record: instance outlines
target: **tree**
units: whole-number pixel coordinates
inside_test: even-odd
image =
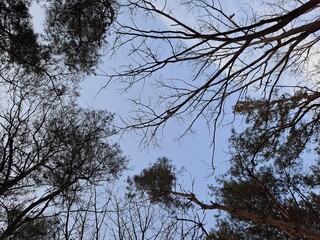
[[[72,103],[65,103],[56,96],[45,96],[47,85],[33,91],[28,88],[21,88],[9,85],[7,95],[3,99],[7,101],[2,108],[0,115],[1,121],[0,127],[1,135],[0,191],[1,201],[1,226],[0,239],[5,239],[11,236],[15,236],[22,229],[40,224],[39,220],[49,221],[51,217],[57,216],[65,210],[64,205],[70,197],[76,198],[78,202],[84,199],[85,193],[97,184],[110,181],[118,177],[126,165],[126,160],[122,155],[118,145],[108,143],[108,138],[115,133],[110,127],[113,116],[107,112],[82,109]]]
[[[41,217],[38,218],[28,222],[23,225],[19,228],[10,236],[6,239],[11,239],[22,240],[26,239],[37,240],[45,240],[60,239],[60,235],[61,227],[62,227],[58,220],[54,217],[49,218],[44,216],[43,218]]]
[[[169,205],[174,201],[170,197],[168,200],[168,196],[172,189],[175,185],[176,177],[173,173],[175,171],[173,167],[167,158],[159,158],[157,162],[152,165],[152,168],[143,170],[141,176],[134,176],[131,180],[129,177],[128,182],[129,186],[135,185],[138,190],[145,190],[147,194],[151,196],[150,201],[153,202],[161,202],[165,203]]]
[[[319,186],[318,178],[319,174],[318,129],[318,123],[313,119],[306,119],[291,125],[285,125],[290,117],[295,118],[297,114],[290,114],[292,104],[295,102],[300,104],[303,98],[308,99],[309,96],[294,99],[279,98],[278,103],[270,104],[272,108],[277,105],[276,110],[270,109],[267,115],[261,113],[245,131],[239,134],[234,131],[230,139],[232,149],[231,167],[228,178],[220,179],[222,186],[220,194],[224,203],[237,209],[248,209],[252,212],[258,213],[262,216],[280,220],[293,226],[299,226],[299,228],[292,228],[281,226],[276,230],[243,221],[234,225],[229,221],[221,221],[231,236],[241,233],[240,229],[247,231],[261,239],[270,239],[270,235],[277,239],[290,238],[317,239],[319,234],[319,220],[320,214],[318,205],[319,197],[317,190]],[[266,110],[258,100],[252,104],[260,107],[242,112],[250,116],[256,111]],[[310,232],[298,231],[304,228]],[[231,214],[231,218],[238,218]]]
[[[99,52],[101,48],[106,42],[106,32],[109,27],[115,18],[116,14],[116,5],[114,0],[94,0],[78,1],[80,0],[66,1],[61,0],[59,1],[51,1],[51,3],[47,9],[46,33],[50,43],[55,53],[63,56],[64,64],[72,71],[76,72],[80,70],[90,71],[96,65],[101,55]]]
[[[112,199],[112,206],[113,212],[108,215],[109,216],[105,223],[108,229],[109,238],[122,240],[123,239],[169,239],[201,239],[205,236],[201,228],[195,227],[198,219],[190,219],[189,216],[197,216],[193,214],[193,209],[188,209],[188,211],[176,209],[160,204],[155,204],[154,199],[149,199],[148,195],[141,191],[136,191],[132,187],[130,190],[129,195],[126,195],[122,198],[117,195]],[[190,221],[182,221],[182,219],[187,219]]]
[[[142,130],[144,143],[149,144],[152,139],[157,141],[157,136],[171,119],[176,119],[180,122],[188,122],[184,133],[192,132],[196,121],[203,117],[215,133],[219,123],[228,111],[235,117],[230,120],[238,123],[239,115],[245,118],[244,130],[238,129],[233,130],[230,140],[230,158],[231,168],[225,175],[215,176],[219,182],[219,186],[210,186],[213,200],[207,203],[199,199],[192,191],[176,191],[172,189],[175,179],[172,172],[173,166],[157,164],[146,169],[140,175],[133,177],[137,189],[143,189],[152,198],[163,202],[178,198],[187,199],[202,210],[219,210],[223,213],[218,217],[216,229],[209,237],[216,239],[287,239],[319,239],[319,145],[319,88],[317,79],[319,78],[319,16],[320,0],[300,1],[266,1],[253,6],[247,5],[243,12],[231,13],[224,2],[203,0],[199,1],[180,1],[180,6],[184,6],[188,11],[187,17],[180,18],[168,2],[162,4],[157,1],[140,0],[127,2],[122,6],[131,9],[132,16],[143,16],[148,20],[141,24],[133,17],[132,24],[116,21],[116,34],[115,51],[127,47],[130,56],[134,61],[130,62],[125,70],[108,75],[112,79],[119,79],[128,83],[127,87],[143,82],[153,81],[157,86],[157,91],[164,89],[157,100],[154,95],[145,101],[146,97],[134,99],[135,115],[127,121],[125,127]],[[162,170],[170,174],[171,178],[166,177],[163,182],[168,185],[156,185],[163,181],[158,179]],[[185,70],[186,66],[192,70],[180,78],[176,74],[179,67]],[[158,18],[164,19],[165,24],[156,25],[151,21]],[[165,74],[172,69],[173,75]],[[155,166],[161,166],[161,171]]]
[[[289,93],[294,98],[302,92],[316,98],[302,106],[305,110],[318,99],[317,90],[318,66],[319,28],[320,24],[318,18],[319,0],[301,1],[280,1],[266,2],[252,6],[248,5],[238,13],[229,12],[226,3],[211,0],[191,1],[179,1],[181,8],[186,7],[186,18],[175,17],[175,9],[171,9],[169,4],[146,0],[126,1],[121,8],[130,9],[133,16],[132,24],[117,21],[115,25],[117,37],[114,47],[115,52],[119,49],[128,49],[128,57],[135,59],[122,70],[108,76],[112,79],[121,79],[130,86],[145,80],[152,81],[156,84],[158,93],[162,89],[157,102],[154,95],[150,98],[134,99],[135,108],[134,115],[126,122],[129,127],[142,130],[144,134],[144,142],[148,143],[150,139],[156,139],[157,133],[170,119],[175,118],[179,121],[187,123],[186,132],[192,131],[195,121],[203,117],[207,123],[215,129],[224,113],[230,109],[224,103],[229,102],[234,105],[238,102],[245,102],[247,97],[262,96],[260,100],[268,103],[277,100],[277,92]],[[193,70],[180,77],[176,75],[178,68],[183,69],[186,73],[186,67]],[[144,23],[140,23],[136,16],[142,15],[147,19]],[[164,19],[165,24],[153,24],[154,19]]]
[[[194,193],[186,192],[182,191],[178,192],[173,189],[173,181],[175,174],[172,170],[174,168],[170,162],[160,159],[148,168],[144,169],[141,174],[133,177],[132,185],[136,187],[137,191],[141,191],[147,193],[152,200],[160,203],[171,204],[177,208],[181,207],[175,203],[182,199],[186,199],[192,203],[203,211],[214,210],[219,210],[228,214],[218,214],[217,224],[216,229],[211,232],[204,230],[208,239],[318,239],[320,235],[319,228],[320,220],[320,214],[318,205],[320,196],[316,193],[319,183],[311,180],[318,176],[319,166],[315,165],[312,169],[312,173],[303,173],[298,165],[299,161],[295,161],[295,166],[285,168],[285,173],[276,167],[271,167],[269,161],[257,168],[250,168],[241,157],[241,165],[238,161],[239,156],[235,156],[233,160],[233,166],[230,171],[229,174],[220,179],[220,187],[212,186],[212,192],[217,200],[206,203],[198,199]],[[163,172],[171,176],[172,181],[167,181],[167,185],[163,186],[164,181],[155,180],[145,181],[143,179],[151,179],[152,174],[157,180],[157,176],[163,176]],[[172,188],[165,192],[155,190],[164,187]],[[197,223],[199,228],[205,225]],[[278,177],[281,173],[283,178]],[[169,178],[165,176],[164,180]]]
[[[1,2],[0,19],[0,29],[1,33],[0,44],[0,52],[2,62],[15,63],[20,64],[31,71],[53,76],[68,72],[79,75],[79,71],[89,73],[93,70],[101,56],[100,51],[106,41],[106,32],[115,18],[116,14],[116,3],[112,0],[94,0],[82,1],[78,0],[70,1],[48,1],[43,7],[46,11],[46,19],[44,29],[40,35],[32,26],[32,17],[29,12],[32,3],[36,3],[40,4],[43,1],[21,0],[8,1],[6,0]]]
[[[32,0],[16,0],[0,2],[0,46],[1,68],[0,157],[0,239],[43,238],[50,231],[51,237],[58,239],[87,238],[84,232],[93,221],[95,227],[93,236],[98,240],[105,210],[99,219],[96,192],[97,185],[114,180],[125,167],[126,162],[117,145],[110,144],[107,139],[115,132],[109,127],[113,117],[107,112],[82,109],[75,104],[77,84],[83,73],[90,73],[99,61],[101,50],[105,43],[106,30],[111,26],[115,31],[114,51],[130,46],[128,69],[110,74],[111,80],[120,78],[132,85],[153,76],[159,77],[157,83],[167,92],[155,102],[136,99],[137,114],[128,127],[144,130],[144,141],[156,138],[157,132],[173,117],[187,122],[186,132],[191,131],[196,121],[202,117],[215,129],[224,112],[228,110],[227,102],[231,101],[234,114],[244,115],[248,119],[245,131],[234,130],[230,139],[231,153],[231,170],[218,178],[220,186],[210,186],[215,199],[208,203],[201,201],[194,193],[174,189],[177,180],[170,162],[164,158],[132,179],[138,193],[150,195],[150,203],[161,202],[163,206],[188,213],[188,202],[204,211],[219,210],[225,214],[218,215],[216,228],[211,233],[205,229],[202,219],[187,214],[177,220],[189,223],[190,230],[184,236],[205,236],[209,238],[244,238],[248,236],[261,239],[319,239],[319,189],[318,103],[319,95],[317,79],[319,75],[319,0],[299,1],[277,1],[273,4],[264,3],[261,14],[248,8],[243,14],[228,12],[221,2],[205,0],[195,1],[181,0],[193,18],[198,14],[197,22],[184,22],[170,12],[167,1],[161,6],[158,1],[130,0],[121,2],[120,9],[131,14],[125,23],[118,21],[113,24],[118,8],[114,1],[97,0],[73,1],[47,1],[45,31],[40,36],[32,27],[29,11]],[[116,212],[115,223],[119,238],[131,231],[145,233],[149,215],[139,214],[152,205],[139,205],[136,201],[131,203],[135,211],[128,210],[129,219],[123,217],[119,208]],[[168,66],[179,67],[192,66],[191,75],[164,80],[156,74]],[[136,16],[144,15],[148,21],[158,16],[170,23],[159,25],[136,21]],[[57,228],[57,232],[47,229],[32,231],[50,223]],[[143,216],[141,224],[136,225],[137,216]],[[306,167],[304,160],[311,158]],[[312,155],[305,154],[308,149]]]
[[[0,41],[1,57],[2,62],[8,61],[18,63],[28,68],[33,68],[42,66],[47,59],[44,53],[45,51],[39,43],[37,34],[33,30],[31,22],[31,17],[28,11],[30,6],[30,1],[2,1],[0,5],[1,7],[0,16],[1,26],[0,24],[1,37]]]
[[[109,143],[109,138],[116,133],[111,126],[114,116],[106,111],[83,109],[76,104],[78,87],[75,78],[81,77],[82,72],[91,71],[97,61],[99,49],[103,46],[105,34],[114,17],[113,2],[101,1],[74,1],[70,3],[59,1],[51,1],[47,6],[47,35],[42,40],[33,28],[29,11],[32,1],[16,0],[18,1],[2,1],[0,12],[0,31],[2,32],[0,40],[1,71],[0,149],[0,239],[68,239],[78,233],[79,228],[69,228],[71,220],[91,210],[90,193],[100,184],[106,184],[117,178],[125,168],[127,162],[118,145]],[[77,41],[81,38],[89,49],[83,47],[71,50],[71,45],[66,49],[54,50],[60,46],[67,46],[61,42],[68,35]],[[53,28],[50,23],[56,15],[63,19]],[[82,54],[86,57],[76,59],[71,55]],[[72,24],[79,18],[81,26]],[[100,25],[97,21],[98,17],[103,18]],[[67,14],[70,22],[63,21]],[[78,6],[77,11],[73,11],[73,6]],[[67,75],[66,67],[72,74]],[[70,58],[74,59],[66,66]],[[61,11],[56,7],[61,4]],[[58,31],[62,28],[68,32]],[[86,27],[86,31],[82,31],[82,27]],[[88,204],[86,209],[80,208]],[[63,37],[56,36],[61,33]]]

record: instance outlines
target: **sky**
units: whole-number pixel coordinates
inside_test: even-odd
[[[159,146],[155,146],[151,145],[147,147],[141,143],[141,137],[132,131],[128,131],[112,139],[113,142],[119,143],[124,154],[130,159],[129,166],[131,170],[126,172],[120,181],[125,181],[125,176],[136,174],[160,157],[169,157],[178,170],[184,168],[183,175],[178,178],[178,183],[182,183],[182,188],[187,191],[191,191],[197,195],[199,199],[205,202],[211,201],[207,185],[214,183],[211,166],[212,161],[215,168],[215,175],[223,174],[229,167],[228,142],[232,127],[241,128],[241,122],[236,122],[237,125],[230,123],[229,116],[226,117],[226,121],[220,125],[216,133],[214,154],[213,156],[212,135],[211,127],[206,125],[205,121],[201,120],[197,121],[194,128],[196,132],[181,139],[177,140],[178,133],[184,130],[184,126],[173,120],[169,121],[163,133],[160,137]],[[90,75],[80,84],[81,92],[79,100],[79,104],[84,107],[92,109],[105,109],[116,114],[116,122],[121,123],[120,118],[127,118],[131,113],[133,106],[129,99],[136,98],[137,96],[152,97],[157,89],[147,84],[138,84],[127,91],[123,91],[123,84],[116,82],[106,85],[108,79],[104,76],[98,76]],[[187,9],[174,0],[162,1],[158,0],[155,5],[160,8],[166,3],[168,7],[178,19],[183,19],[190,25],[196,25],[196,20],[191,14],[187,14]],[[252,1],[246,0],[225,0],[223,2],[226,12],[241,17],[245,16],[245,10],[250,11],[248,3],[252,4]],[[98,72],[107,72],[112,68],[118,68],[128,60],[122,57],[110,58],[107,56],[102,59]],[[34,5],[33,9],[34,23],[37,29],[42,29],[43,13],[39,6]],[[181,68],[180,70],[167,68],[165,75],[176,74],[181,78],[188,78],[190,72]],[[158,16],[152,24],[163,26],[170,28],[172,23],[166,19]],[[125,16],[119,15],[119,21],[125,21]],[[141,23],[144,24],[144,19],[141,19]]]
[[[196,133],[177,140],[178,133],[183,131],[183,127],[173,120],[171,120],[165,129],[164,135],[159,142],[159,146],[155,147],[150,146],[146,148],[141,143],[138,136],[133,132],[127,132],[119,138],[117,140],[126,155],[131,159],[130,164],[133,168],[132,174],[138,173],[141,169],[145,168],[159,157],[165,156],[172,160],[178,169],[185,168],[185,173],[179,182],[182,182],[186,191],[192,191],[202,197],[204,201],[207,196],[207,184],[211,184],[214,178],[207,178],[212,172],[211,164],[213,160],[216,174],[223,174],[227,169],[228,165],[228,137],[233,125],[220,126],[217,132],[214,157],[213,159],[212,134],[211,126],[208,127],[205,122],[200,119],[195,126]],[[129,99],[134,98],[138,95],[152,96],[156,89],[147,85],[139,86],[135,86],[127,91],[122,92],[123,85],[116,83],[110,84],[103,88],[106,82],[106,77],[89,76],[81,85],[82,90],[81,93],[80,104],[88,108],[106,109],[111,112],[115,112],[119,116],[126,118],[130,113],[132,106]],[[167,1],[168,8],[172,9],[176,17],[180,19],[185,19],[187,9],[181,6],[175,1]],[[108,71],[109,68],[120,66],[126,59],[111,59],[105,58],[100,67],[103,71]],[[231,0],[224,3],[228,8],[230,12],[235,12],[241,1]],[[155,24],[164,25],[171,25],[166,19],[160,17],[155,20]],[[179,72],[179,78],[188,77],[185,70]],[[195,23],[191,17],[188,21],[190,25]],[[158,5],[160,8],[164,1],[158,1]],[[172,70],[176,74],[177,70]],[[170,69],[165,70],[170,72]]]
[[[141,145],[140,138],[133,132],[126,132],[122,135],[112,140],[119,143],[124,153],[130,159],[129,166],[133,169],[125,173],[125,176],[139,173],[144,168],[148,167],[149,163],[155,162],[157,158],[165,156],[172,160],[178,170],[184,168],[184,174],[177,180],[186,191],[191,191],[197,195],[202,201],[209,201],[207,184],[213,183],[213,177],[208,178],[212,172],[211,166],[213,154],[212,139],[212,133],[204,121],[200,120],[196,123],[195,127],[196,133],[177,140],[178,133],[183,131],[183,127],[173,120],[167,125],[163,136],[157,147],[151,146],[147,148]],[[124,92],[120,89],[124,86],[117,83],[113,83],[105,86],[107,78],[102,76],[97,76],[89,75],[81,84],[81,95],[79,99],[79,104],[84,107],[94,109],[105,109],[116,114],[116,121],[119,121],[119,117],[126,118],[130,113],[132,106],[129,99],[140,95],[153,96],[155,89],[149,86],[145,86],[138,85]],[[221,174],[225,172],[229,166],[228,161],[228,137],[233,124],[227,124],[219,127],[216,137],[215,151],[214,158],[215,174]],[[103,71],[107,71],[112,67],[120,66],[127,59],[110,59],[106,56],[99,67]],[[34,17],[34,24],[37,29],[42,29],[42,24],[44,17],[41,7],[34,5],[32,9],[32,14]],[[177,4],[178,1],[167,1],[177,18],[186,19],[186,9]],[[230,13],[237,13],[242,1],[232,0],[228,0],[223,2]],[[169,22],[162,18],[155,19],[156,24],[170,26]],[[179,71],[179,78],[187,77],[188,71]],[[188,20],[189,25],[195,24],[194,20],[191,16]],[[158,1],[160,7],[164,1]],[[124,177],[121,181],[125,181]]]
[[[213,159],[212,134],[211,130],[204,121],[199,120],[195,127],[196,133],[182,138],[178,142],[177,137],[179,132],[183,131],[183,127],[173,120],[166,126],[164,134],[159,142],[159,146],[153,147],[152,145],[146,148],[140,141],[139,136],[134,132],[127,132],[113,140],[119,143],[124,153],[130,160],[130,166],[133,170],[126,173],[130,175],[138,173],[150,163],[154,162],[159,157],[165,156],[172,160],[178,169],[185,168],[184,175],[179,181],[187,191],[192,191],[202,197],[203,199],[207,197],[207,184],[212,183],[212,178],[207,178],[212,172],[211,166],[212,160],[214,161],[215,173],[218,174],[225,172],[228,166],[228,136],[233,125],[228,124],[219,127],[216,137],[215,151]],[[97,76],[89,75],[81,84],[81,95],[79,99],[79,104],[84,107],[95,109],[105,109],[116,114],[116,121],[120,122],[119,117],[126,118],[130,113],[132,106],[129,99],[134,98],[138,95],[153,96],[155,89],[149,86],[144,86],[138,85],[124,92],[122,90],[123,85],[117,83],[113,83],[105,86],[107,78],[103,76]],[[168,9],[171,9],[174,15],[179,19],[187,20],[187,23],[191,25],[196,24],[196,19],[187,13],[187,9],[179,4],[178,1],[159,1],[155,3],[159,8],[166,2]],[[41,7],[35,4],[32,8],[32,13],[36,29],[42,29],[42,25],[44,20],[44,14]],[[99,67],[103,71],[107,71],[112,67],[117,68],[127,59],[112,59],[105,57]],[[246,1],[228,0],[223,2],[227,12],[241,14],[240,8]],[[155,20],[155,24],[168,26],[169,28],[171,23],[160,17]],[[188,77],[187,72],[179,71],[179,78]],[[123,18],[120,14],[118,18]],[[141,18],[141,23],[145,20]]]

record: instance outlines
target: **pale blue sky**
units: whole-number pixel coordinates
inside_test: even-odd
[[[140,138],[133,132],[126,133],[118,140],[124,153],[131,159],[130,166],[135,167],[134,171],[127,173],[131,175],[138,172],[143,168],[147,167],[149,163],[153,162],[159,157],[165,156],[173,160],[173,162],[179,170],[183,165],[186,169],[186,173],[183,179],[180,179],[186,190],[194,191],[194,193],[199,194],[202,199],[206,201],[207,184],[212,183],[213,179],[206,177],[212,173],[210,167],[212,159],[212,134],[209,133],[208,127],[204,121],[200,120],[196,123],[195,127],[196,133],[185,137],[178,141],[175,140],[184,128],[174,121],[170,120],[166,127],[162,139],[159,143],[160,147],[143,148],[140,144]],[[132,107],[128,99],[133,98],[138,95],[142,95],[153,96],[155,89],[146,85],[138,85],[126,92],[119,90],[123,86],[116,83],[109,85],[101,90],[107,80],[105,77],[88,76],[81,84],[81,95],[79,102],[82,106],[91,108],[104,109],[116,113],[123,118],[128,115]],[[226,153],[228,149],[227,141],[232,125],[219,128],[216,138],[216,144],[214,164],[216,168],[215,174],[223,173],[227,168],[228,164],[228,157]],[[193,20],[191,16],[186,14],[186,9],[177,4],[178,1],[170,1],[169,7],[173,10],[176,17],[184,19],[188,16],[188,23],[193,24]],[[34,17],[34,23],[37,29],[41,29],[44,16],[41,7],[34,5],[32,9],[32,13]],[[111,66],[116,68],[124,63],[127,59],[111,59],[105,58],[100,66],[102,70],[107,70]],[[227,9],[231,14],[236,12],[242,2],[247,1],[228,0],[223,3]],[[161,17],[154,21],[160,25],[166,25],[169,23]],[[180,73],[188,77],[188,71],[183,72],[181,70],[174,73],[179,73],[179,78],[183,77]],[[191,189],[192,182],[191,178],[195,178],[194,189]],[[158,1],[160,6],[164,1]]]
[[[171,159],[178,169],[184,166],[190,174],[185,174],[185,179],[180,179],[185,185],[185,190],[191,190],[191,177],[195,179],[193,191],[201,196],[205,199],[207,190],[206,186],[213,181],[213,177],[207,178],[211,173],[212,151],[212,134],[204,121],[200,118],[195,127],[196,133],[185,137],[178,141],[175,140],[185,127],[180,125],[172,119],[165,129],[162,139],[159,143],[161,147],[151,147],[146,149],[140,146],[140,137],[133,132],[125,134],[118,140],[125,154],[131,158],[130,164],[135,167],[135,173],[148,166],[148,163],[153,162],[159,157],[165,156]],[[127,117],[132,107],[131,102],[127,99],[134,98],[138,95],[152,96],[156,90],[147,84],[135,86],[126,92],[119,91],[124,85],[114,83],[101,90],[101,87],[105,85],[106,81],[106,77],[99,77],[89,76],[81,85],[82,88],[80,102],[84,106],[102,109],[117,113],[123,118]],[[216,138],[216,144],[214,162],[216,169],[215,173],[219,174],[225,171],[228,165],[228,156],[226,153],[228,150],[228,138],[232,125],[227,125],[219,128]],[[106,69],[114,67],[116,68],[123,64],[127,60],[116,58],[111,60],[106,58],[100,69],[107,71]],[[185,19],[184,16],[186,9],[175,3],[178,1],[168,1],[169,7],[177,12],[173,13],[179,18]],[[230,0],[223,3],[228,6],[228,10],[232,13],[239,7],[240,1]],[[179,78],[185,77],[188,78],[188,71],[182,69],[179,71],[173,69],[174,74],[179,74]],[[162,18],[158,18],[155,22],[160,25],[167,25],[168,23]],[[165,74],[170,76],[170,67]],[[192,24],[192,19],[189,19],[189,23]]]
[[[211,174],[212,148],[212,133],[204,121],[199,119],[194,127],[196,134],[186,136],[179,141],[175,140],[185,128],[174,120],[170,120],[167,125],[159,142],[160,147],[154,147],[144,148],[140,145],[141,137],[137,136],[134,132],[127,132],[120,137],[112,139],[119,143],[125,155],[131,159],[130,164],[134,169],[125,173],[125,175],[132,175],[138,173],[150,163],[154,162],[157,158],[165,156],[172,159],[178,170],[183,166],[186,170],[184,176],[178,180],[186,191],[190,190],[199,196],[200,200],[207,201],[212,200],[208,193],[207,184],[213,183],[214,179]],[[108,80],[105,76],[88,76],[81,84],[81,96],[78,102],[84,107],[99,109],[104,109],[117,114],[116,121],[120,123],[119,117],[126,118],[130,113],[132,106],[129,99],[135,98],[140,95],[145,97],[148,96],[152,98],[158,90],[146,82],[146,85],[138,84],[124,93],[122,89],[124,85],[117,83],[112,83],[103,88]],[[227,115],[224,124],[220,126],[217,132],[214,158],[215,174],[220,174],[227,170],[229,164],[228,147],[228,139],[232,127],[242,128],[241,122],[236,122],[237,125],[229,124],[232,115]],[[235,16],[240,18],[245,17],[247,11],[258,10],[249,8],[248,2],[251,6],[259,1],[241,0],[224,0],[223,4],[227,13],[236,14]],[[191,14],[186,15],[186,9],[176,3],[180,1],[169,0],[167,1],[168,8],[172,9],[177,18],[185,20],[191,25],[196,24]],[[118,57],[110,59],[106,57],[100,67],[103,71],[108,71],[112,68],[118,68],[128,60],[118,55]],[[171,77],[176,74],[178,78],[189,78],[190,71],[182,69],[174,69],[166,68],[164,75]],[[35,26],[40,30],[43,17],[40,7],[34,6],[33,11]],[[164,19],[159,17],[152,24],[169,27],[171,23]],[[211,224],[210,218],[215,212],[208,213],[208,222]],[[165,1],[158,0],[157,6],[162,6]],[[123,21],[124,16],[120,15],[119,21]],[[158,74],[152,77],[159,77]],[[145,20],[141,18],[141,23]]]

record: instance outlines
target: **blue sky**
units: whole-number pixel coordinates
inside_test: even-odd
[[[141,143],[141,137],[134,132],[125,132],[123,135],[114,137],[112,140],[119,143],[125,155],[129,157],[131,170],[125,173],[125,176],[139,173],[141,169],[145,168],[159,157],[165,156],[172,160],[178,170],[183,167],[185,168],[184,174],[179,178],[179,182],[184,190],[193,192],[204,202],[212,200],[208,192],[207,185],[214,182],[211,166],[213,154],[212,139],[212,126],[207,126],[207,124],[203,119],[199,119],[194,126],[195,133],[186,136],[181,139],[176,140],[180,133],[184,131],[185,126],[172,119],[168,123],[162,132],[159,133],[159,146],[151,145],[147,147]],[[122,124],[120,118],[127,119],[132,113],[133,106],[129,99],[141,96],[146,99],[149,98],[153,99],[154,95],[161,93],[159,89],[147,81],[144,83],[138,83],[126,91],[123,90],[124,85],[119,82],[114,82],[110,84],[106,85],[108,78],[105,76],[99,76],[89,75],[81,84],[81,96],[79,99],[79,104],[84,107],[95,109],[105,109],[116,114],[116,123]],[[222,174],[227,170],[229,165],[228,144],[228,138],[233,127],[239,129],[243,128],[241,120],[231,124],[232,114],[229,113],[225,118],[222,124],[218,128],[215,140],[215,152],[213,162],[216,175]],[[245,17],[247,11],[262,11],[265,9],[251,9],[247,3],[255,4],[259,1],[240,0],[227,0],[223,2],[224,10],[229,14],[239,18]],[[187,9],[178,4],[179,1],[170,0],[164,1],[158,0],[156,5],[160,8],[166,3],[168,7],[178,19],[182,19],[191,25],[196,25],[196,20],[191,13],[186,14]],[[125,52],[120,54],[112,58],[104,57],[99,67],[98,73],[109,72],[111,68],[120,69],[121,65],[126,64],[129,60],[124,57],[126,49],[120,49]],[[178,69],[168,67],[161,74],[165,77],[175,77],[188,79],[192,73],[190,70],[182,68]],[[155,26],[163,26],[170,29],[171,22],[161,17],[156,18],[153,23],[148,23],[142,18],[135,20],[141,24],[155,24]],[[35,26],[40,29],[43,18],[43,14],[40,7],[34,6],[33,11]],[[119,21],[126,21],[124,14],[119,16]],[[151,78],[160,78],[160,74],[155,74]],[[208,222],[213,223],[210,219],[213,219],[208,216]],[[208,213],[212,216],[215,212]],[[112,35],[109,42],[112,42]],[[121,181],[125,181],[124,177]]]
[[[211,199],[207,199],[207,184],[212,183],[213,177],[207,178],[212,172],[211,168],[212,156],[212,133],[204,121],[200,119],[195,126],[195,134],[189,135],[184,137],[178,141],[176,139],[179,134],[184,128],[173,120],[169,121],[163,133],[160,137],[159,146],[144,148],[140,143],[141,138],[133,132],[127,132],[120,137],[113,140],[120,143],[123,153],[131,159],[130,164],[134,169],[126,174],[131,175],[137,173],[159,157],[165,156],[172,160],[178,169],[185,167],[184,176],[178,181],[183,184],[184,189],[192,191],[205,201]],[[108,85],[102,89],[108,79],[106,77],[92,76],[86,76],[86,80],[81,83],[81,96],[78,102],[84,107],[99,109],[105,109],[116,114],[125,119],[130,113],[132,106],[128,99],[133,98],[139,95],[144,96],[153,96],[156,89],[151,86],[138,84],[124,93],[121,89],[123,84],[113,83]],[[231,124],[218,128],[216,142],[214,159],[215,173],[218,174],[225,172],[228,165],[228,156],[226,153],[228,150],[228,138],[232,125]],[[188,19],[189,24],[195,24],[194,20],[191,15],[186,15],[186,9],[177,4],[178,1],[167,1],[169,8],[173,10],[177,18]],[[110,59],[106,57],[100,67],[104,71],[109,71],[110,67],[117,68],[126,61],[126,59],[116,58]],[[43,13],[39,6],[34,5],[32,10],[34,18],[35,28],[42,29]],[[232,0],[222,1],[230,14],[235,13],[243,1]],[[179,78],[188,77],[188,71],[181,69],[177,71],[173,68],[174,74],[179,74]],[[170,23],[162,18],[157,18],[154,23],[167,26]],[[165,1],[158,1],[159,6]],[[145,20],[141,18],[141,23]],[[118,117],[116,121],[120,122]],[[166,73],[170,75],[170,71]]]
[[[140,142],[140,137],[134,132],[128,132],[121,136],[118,140],[125,154],[131,159],[130,163],[134,168],[131,174],[139,172],[143,168],[147,167],[149,163],[153,162],[159,157],[165,156],[171,159],[178,169],[185,167],[186,171],[184,177],[179,180],[183,183],[186,190],[192,190],[201,196],[205,199],[207,191],[207,184],[212,183],[213,177],[207,178],[212,172],[211,165],[213,153],[212,142],[212,127],[207,125],[201,118],[194,127],[196,133],[184,137],[178,141],[177,138],[185,128],[172,119],[164,129],[163,135],[160,135],[159,147],[152,147],[152,145],[146,148]],[[152,97],[157,89],[147,84],[138,84],[124,93],[121,89],[124,85],[117,83],[110,84],[101,90],[106,83],[106,78],[102,76],[101,77],[89,76],[81,85],[82,88],[80,102],[84,107],[103,109],[116,113],[123,118],[127,117],[133,107],[129,100],[139,95]],[[228,165],[228,138],[232,126],[226,119],[226,126],[220,126],[216,136],[216,142],[214,158],[215,173],[218,174],[225,172]],[[113,67],[116,68],[124,63],[127,59],[115,58],[111,59],[105,58],[100,67],[104,72]],[[185,19],[187,9],[182,7],[175,1],[168,1],[168,8],[172,9],[177,18]],[[168,68],[164,74],[167,76],[173,71],[180,78],[184,77],[188,78],[188,71],[184,69],[177,70]],[[228,7],[228,11],[234,13],[239,7],[240,1],[230,0],[223,3]],[[155,20],[155,24],[168,26],[171,23],[160,17]],[[190,18],[188,21],[191,25],[196,23]],[[159,7],[165,1],[158,1]],[[195,180],[193,190],[192,183],[193,178]]]

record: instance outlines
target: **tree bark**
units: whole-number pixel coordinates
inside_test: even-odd
[[[293,223],[274,219],[269,216],[265,216],[257,214],[249,213],[251,212],[241,210],[231,207],[216,203],[211,202],[211,204],[207,204],[200,201],[193,193],[189,193],[171,192],[172,195],[184,197],[191,201],[203,209],[208,210],[213,210],[215,209],[224,211],[241,218],[244,218],[250,221],[257,223],[270,225],[277,228],[282,231],[287,235],[288,232],[294,235],[294,234],[301,235],[311,240],[320,240],[320,233],[299,226]]]

